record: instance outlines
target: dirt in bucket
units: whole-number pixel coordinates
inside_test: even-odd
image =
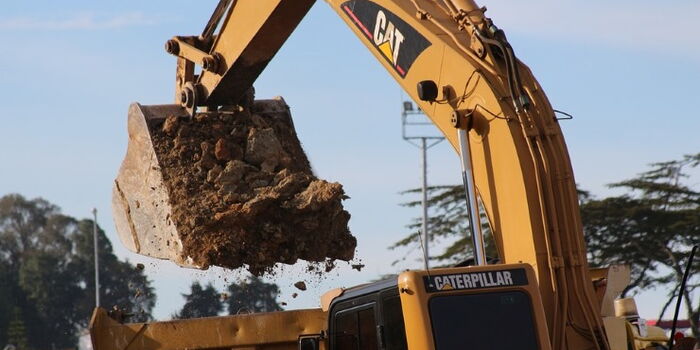
[[[251,273],[258,275],[271,271],[276,263],[293,264],[299,259],[320,263],[329,259],[352,260],[357,242],[348,229],[350,214],[343,208],[342,201],[347,198],[341,184],[324,181],[315,176],[298,139],[290,115],[286,113],[262,113],[253,108],[233,111],[197,114],[194,118],[169,117],[165,120],[148,125],[169,194],[172,210],[171,220],[176,226],[182,240],[184,252],[198,265],[205,267],[214,265],[232,269],[246,266]]]

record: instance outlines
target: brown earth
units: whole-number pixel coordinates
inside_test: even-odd
[[[298,139],[290,116],[280,113],[265,115],[248,110],[238,110],[233,112],[205,113],[190,119],[172,117],[149,125],[155,149],[169,194],[173,210],[171,219],[180,233],[185,254],[193,259],[195,264],[205,267],[213,265],[229,268],[238,268],[246,265],[251,273],[258,275],[270,271],[276,263],[293,264],[299,259],[315,262],[324,262],[329,259],[352,260],[357,240],[350,234],[348,227],[349,213],[343,209],[342,201],[347,198],[341,185],[318,179],[312,172],[309,162]]]

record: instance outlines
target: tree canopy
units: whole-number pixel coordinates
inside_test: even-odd
[[[192,283],[189,294],[183,294],[185,301],[183,308],[172,317],[182,319],[201,317],[218,316],[225,308],[231,316],[243,313],[252,313],[279,311],[283,309],[276,300],[279,293],[279,287],[273,283],[267,283],[254,276],[249,277],[228,286],[225,292],[221,293],[209,282],[204,288],[196,281]]]
[[[203,287],[201,286],[199,282],[193,282],[190,288],[190,294],[182,294],[186,301],[182,309],[174,315],[174,318],[180,319],[199,318],[204,317],[217,316],[223,310],[224,306],[220,294],[212,284],[210,283]]]
[[[471,258],[473,254],[466,205],[465,191],[462,185],[447,185],[445,186],[432,186],[427,188],[428,199],[427,203],[429,212],[428,225],[430,235],[429,239],[431,243],[445,243],[445,248],[437,254],[431,254],[430,260],[442,265],[451,265],[462,262]],[[395,249],[409,247],[419,247],[422,223],[422,217],[416,217],[406,226],[412,233],[392,245],[389,249]],[[486,253],[489,258],[494,258],[498,256],[485,213],[480,205],[482,232],[484,232]],[[423,203],[419,200],[404,202],[402,206],[413,207],[420,207]],[[402,193],[406,195],[413,195],[421,192],[421,189],[412,189]]]
[[[277,301],[279,293],[279,287],[273,283],[267,283],[254,276],[250,276],[249,278],[238,283],[233,283],[227,288],[228,294],[228,314],[233,315],[240,313],[250,313],[280,311],[282,308]]]
[[[62,214],[58,207],[41,198],[27,199],[17,193],[0,197],[0,280],[4,282],[0,284],[0,345],[19,340],[26,341],[27,348],[40,349],[76,347],[78,330],[87,327],[95,302],[94,277],[93,220],[81,220]],[[98,246],[100,265],[101,302],[104,307],[118,306],[135,315],[131,320],[138,321],[149,319],[155,302],[153,290],[144,274],[128,262],[121,261],[114,255],[111,244],[102,229],[98,228]]]
[[[677,160],[650,164],[650,169],[633,178],[610,184],[612,188],[622,190],[621,195],[598,199],[585,195],[581,198],[581,211],[589,252],[589,259],[593,265],[603,266],[615,263],[629,264],[632,269],[632,281],[622,294],[633,293],[641,289],[663,286],[670,290],[668,302],[658,316],[661,320],[667,307],[679,293],[678,288],[693,245],[700,245],[700,193],[694,188],[689,171],[700,164],[700,153]],[[692,299],[693,292],[700,284],[700,276],[695,274],[681,293],[694,334],[698,336],[698,322],[700,303]],[[700,269],[700,259],[696,259],[692,272]]]

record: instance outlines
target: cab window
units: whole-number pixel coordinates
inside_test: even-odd
[[[508,291],[506,292],[460,295],[437,296],[430,299],[429,305],[436,350],[449,350],[461,348],[478,349],[507,350],[515,349],[524,350],[538,350],[538,345],[530,297],[522,291]]]
[[[382,300],[383,332],[386,345],[386,350],[407,350],[407,345],[404,321],[399,295],[392,295]]]
[[[375,313],[374,303],[373,304],[342,311],[336,314],[335,321],[335,330],[333,337],[336,350],[378,350],[377,339]]]

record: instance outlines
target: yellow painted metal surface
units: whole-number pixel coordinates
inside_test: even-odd
[[[355,24],[346,7],[353,2],[343,0],[326,0],[394,78],[419,105],[456,149],[457,133],[450,120],[454,111],[464,114],[471,113],[474,125],[469,134],[477,190],[486,209],[501,257],[505,263],[523,262],[532,265],[537,275],[553,349],[602,349],[607,348],[599,306],[589,277],[574,178],[563,137],[553,110],[542,89],[524,64],[517,63],[524,89],[533,104],[528,111],[516,112],[507,88],[507,78],[502,64],[495,64],[488,54],[483,60],[469,50],[470,29],[461,30],[456,22],[437,1],[412,1],[378,0],[376,4],[399,17],[432,43],[419,55],[406,75],[402,77],[368,34]],[[437,103],[419,101],[415,85],[422,80],[435,80],[440,90]],[[470,16],[483,18],[481,12],[470,11]],[[465,6],[473,6],[473,2],[467,1]],[[377,28],[368,28],[369,35]]]
[[[217,73],[203,71],[200,80],[205,92],[206,104],[216,105],[229,104],[237,104],[241,96],[245,93],[305,15],[316,0],[236,0],[224,20],[221,31],[213,44],[212,53],[219,53],[222,57],[221,67]]]
[[[610,346],[610,350],[628,350],[627,323],[623,318],[614,317],[613,315],[608,317],[604,317],[603,319],[607,333],[608,342]]]
[[[665,333],[665,331],[661,328],[653,326],[646,326],[646,335],[641,335],[638,328],[634,325],[626,321],[628,334],[628,339],[630,339],[632,349],[639,350],[645,349],[650,347],[655,349],[657,345],[667,345],[669,340]]]
[[[540,350],[547,350],[551,349],[544,310],[536,282],[536,276],[531,266],[527,264],[512,264],[507,266],[503,265],[475,266],[462,268],[432,269],[428,272],[424,271],[408,271],[399,275],[398,284],[406,329],[407,342],[409,349],[431,350],[435,349],[429,309],[428,307],[430,298],[438,296],[460,295],[470,293],[483,293],[513,291],[523,291],[531,298],[535,326]],[[472,273],[505,270],[503,269],[513,269],[521,268],[525,270],[530,284],[521,286],[484,288],[474,291],[456,289],[450,292],[426,293],[423,278],[430,275]],[[509,324],[507,320],[503,320],[503,327],[517,327],[518,325]],[[479,317],[479,315],[464,315],[464,317]]]
[[[253,314],[148,323],[121,324],[110,318],[104,309],[98,308],[94,312],[90,325],[90,332],[95,350],[158,349],[261,349],[296,349],[299,336],[304,335],[319,334],[326,326],[327,314],[319,309],[315,309]]]

